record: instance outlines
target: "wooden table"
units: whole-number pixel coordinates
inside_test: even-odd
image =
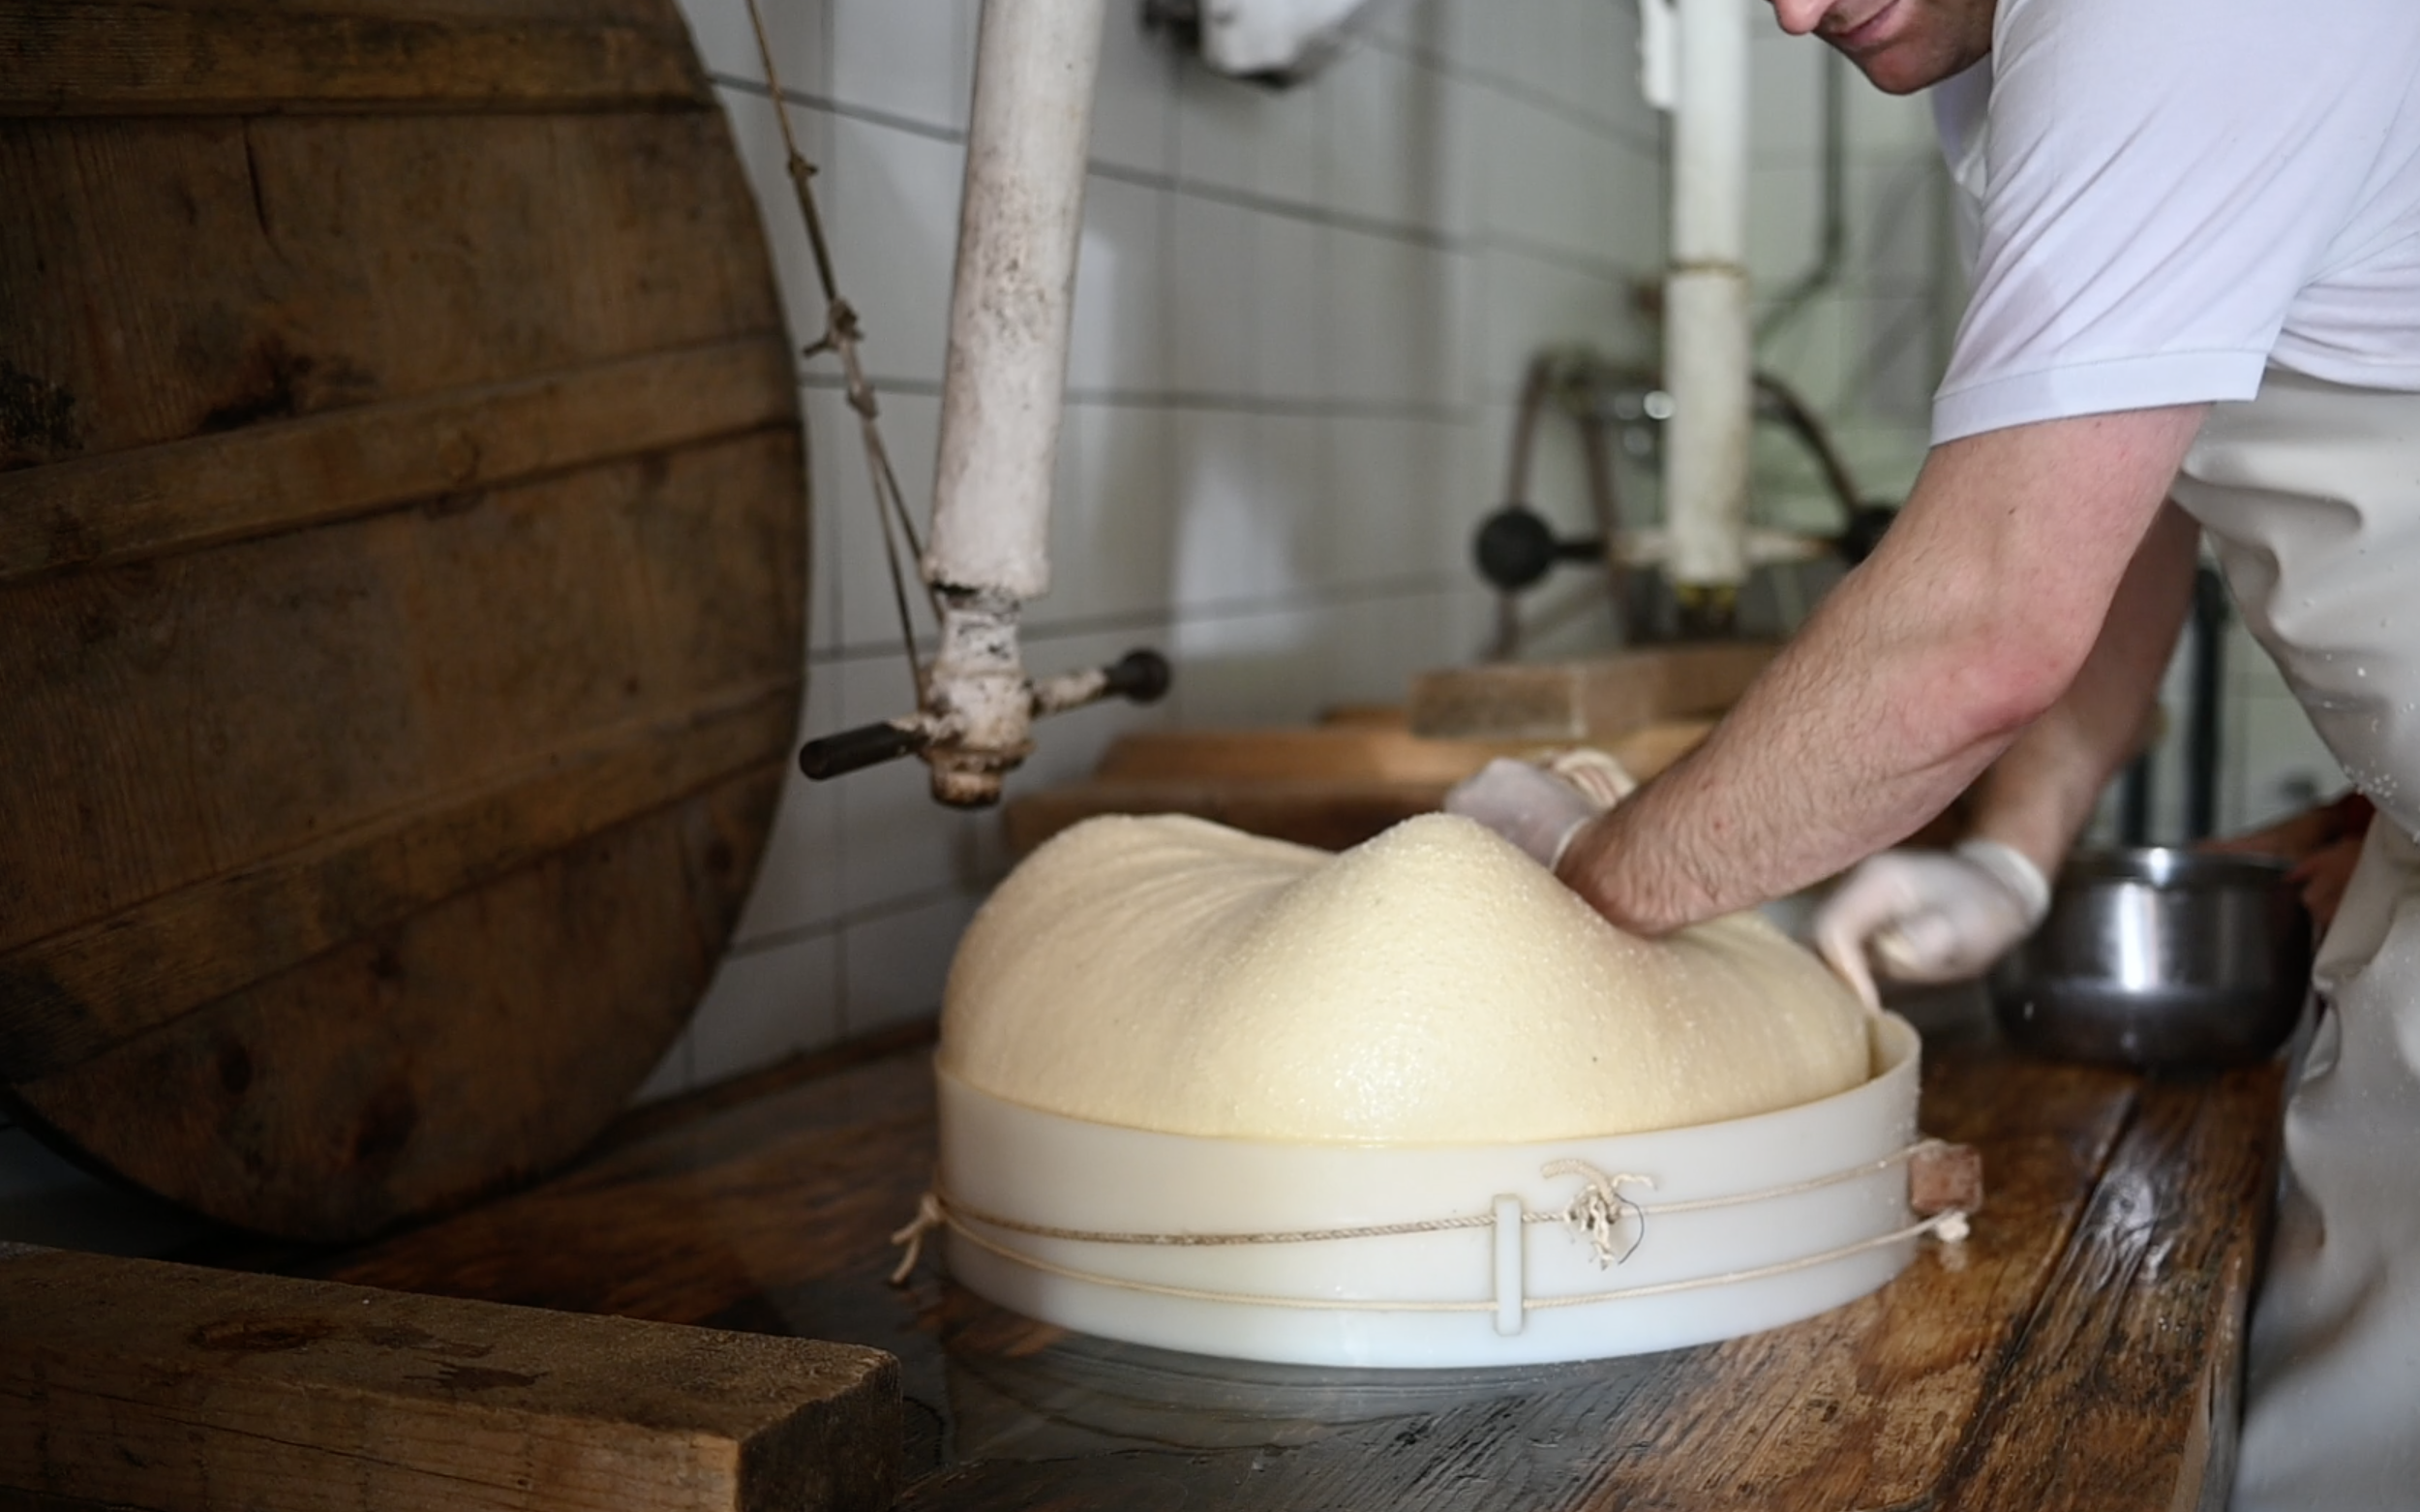
[[[2172,1081],[2021,1059],[1973,1019],[1927,1029],[1922,1128],[1982,1150],[1990,1197],[1963,1247],[1925,1245],[1911,1268],[1879,1293],[1808,1321],[1720,1345],[1578,1366],[1433,1373],[1348,1372],[1241,1364],[1110,1344],[1024,1320],[957,1291],[928,1262],[907,1287],[889,1286],[890,1232],[911,1215],[933,1160],[929,1044],[921,1036],[836,1054],[685,1106],[637,1114],[579,1167],[538,1188],[308,1267],[312,1273],[374,1285],[868,1344],[898,1355],[908,1403],[902,1509],[1447,1508],[2191,1508],[2223,1503],[2246,1308],[2274,1176],[2281,1074],[2274,1066]]]

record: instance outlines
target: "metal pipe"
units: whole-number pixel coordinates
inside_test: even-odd
[[[2129,763],[2121,776],[2115,824],[2119,844],[2132,847],[2148,846],[2150,839],[2155,776],[2153,756],[2146,751]]]
[[[2224,635],[2229,612],[2228,593],[2217,570],[2205,565],[2197,568],[2192,623],[2192,687],[2184,756],[2185,841],[2207,839],[2217,829],[2217,793],[2221,747],[2221,716],[2223,688]]]
[[[1666,287],[1666,381],[1675,408],[1666,438],[1666,518],[1673,536],[1672,582],[1688,628],[1703,632],[1728,631],[1747,566],[1744,550],[1751,403],[1746,231],[1748,8],[1735,0],[1672,0],[1676,92],[1672,106],[1674,166],[1671,258]]]
[[[954,805],[994,801],[1003,776],[1027,751],[1032,708],[1016,644],[1019,609],[1048,590],[1048,513],[1061,420],[1091,112],[1103,38],[1105,0],[989,0],[983,6],[951,316],[931,532],[922,570],[942,602],[941,645],[923,696],[924,711],[949,735],[925,748],[936,797]]]
[[[1791,387],[1775,376],[1759,372],[1751,378],[1761,416],[1780,420],[1804,445],[1819,467],[1846,520],[1854,516],[1863,502],[1857,486],[1826,429]]]

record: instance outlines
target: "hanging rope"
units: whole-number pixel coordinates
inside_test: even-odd
[[[838,294],[831,255],[811,182],[817,170],[798,149],[758,0],[746,2],[786,159],[786,167],[805,227],[825,306],[825,334],[802,349],[802,358],[810,360],[828,351],[836,355],[842,370],[846,401],[860,418],[860,436],[873,495],[904,651],[919,705],[924,701],[927,678],[917,650],[900,542],[904,538],[908,558],[921,561],[923,550],[880,431],[878,396],[861,362],[862,321],[854,307]],[[939,600],[919,576],[928,612],[939,621]]]

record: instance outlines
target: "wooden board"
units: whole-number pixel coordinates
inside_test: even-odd
[[[232,1224],[306,1238],[354,1236],[529,1176],[585,1144],[679,1032],[735,923],[787,767],[800,699],[805,527],[803,457],[792,361],[755,208],[722,118],[671,0],[331,0],[304,11],[260,0],[37,1],[0,23],[0,707],[15,733],[0,794],[0,1083],[28,1123],[109,1169]]]
[[[1102,814],[1185,813],[1255,833],[1333,850],[1345,850],[1411,816],[1437,810],[1448,788],[1497,756],[1534,756],[1572,742],[1432,739],[1414,735],[1394,717],[1369,712],[1314,727],[1242,730],[1170,730],[1130,733],[1114,741],[1087,780],[1017,796],[1006,806],[1005,829],[1011,850],[1021,855],[1072,824]],[[1650,724],[1604,744],[1636,776],[1645,781],[1663,771],[1706,736],[1710,721],[1676,720]]]
[[[2227,1406],[2279,1140],[2278,1066],[2180,1083],[2016,1056],[1979,1022],[1928,1030],[1920,1122],[1924,1131],[1981,1150],[1989,1197],[1963,1247],[1925,1243],[1907,1271],[1876,1294],[1799,1323],[1726,1343],[1623,1360],[1446,1373],[1321,1371],[1200,1358],[1087,1338],[1010,1315],[956,1290],[929,1259],[907,1289],[887,1286],[891,1231],[912,1209],[932,1166],[931,1072],[921,1043],[857,1061],[834,1052],[749,1097],[650,1111],[628,1138],[544,1187],[313,1265],[356,1283],[863,1342],[899,1356],[908,1413],[906,1509],[1125,1512],[1136,1507],[1399,1508],[1406,1512],[1595,1512],[1599,1509],[2058,1507],[2124,1512],[2223,1503]]]
[[[1718,714],[1733,705],[1779,648],[1762,642],[1722,642],[1640,649],[1586,661],[1530,664],[1499,663],[1431,671],[1415,678],[1408,704],[1409,726],[1415,733],[1435,738],[1609,741],[1656,721]]]
[[[0,1251],[0,1486],[50,1498],[161,1509],[249,1508],[263,1512],[604,1509],[625,1512],[873,1512],[889,1506],[896,1477],[899,1407],[896,1362],[869,1348],[386,1292],[332,1284],[50,1251]]]

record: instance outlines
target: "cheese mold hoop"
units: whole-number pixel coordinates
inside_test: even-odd
[[[1095,1335],[1183,1351],[1302,1365],[1400,1368],[1558,1362],[1645,1352],[1730,1338],[1800,1319],[1874,1291],[1905,1266],[1927,1228],[1956,1237],[1958,1214],[1919,1221],[1910,1209],[1908,1162],[1917,1152],[1918,1038],[1903,1019],[1871,1019],[1872,1075],[1845,1091],[1793,1107],[1695,1126],[1602,1137],[1460,1145],[1295,1143],[1155,1133],[1045,1112],[982,1091],[944,1069],[938,1073],[940,1158],[937,1189],[917,1227],[947,1227],[951,1274],[977,1294],[1022,1314]]]

